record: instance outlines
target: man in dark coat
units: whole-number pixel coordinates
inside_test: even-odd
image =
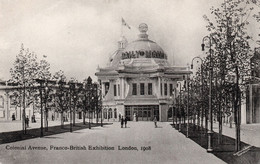
[[[123,128],[124,120],[124,116],[122,116],[121,121],[121,128]]]
[[[29,117],[27,116],[25,120],[26,126],[28,129],[29,125]]]
[[[157,128],[157,120],[156,115],[153,120],[155,125],[155,128]]]
[[[15,119],[15,114],[13,112],[12,117],[12,121],[16,120]]]
[[[125,117],[124,121],[125,125],[125,129],[127,126],[127,117]]]

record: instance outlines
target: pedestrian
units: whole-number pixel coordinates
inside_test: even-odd
[[[52,121],[54,121],[54,114],[52,114]]]
[[[124,121],[125,125],[125,129],[127,126],[127,117],[125,117]]]
[[[29,126],[29,119],[28,114],[25,121],[26,125],[27,129]]]
[[[121,121],[121,128],[123,128],[124,120],[124,116],[122,116]]]
[[[12,121],[16,120],[15,119],[15,114],[13,112],[12,117]]]
[[[157,120],[156,115],[153,120],[155,125],[155,128],[157,128]]]
[[[121,120],[121,113],[119,113],[119,123]]]

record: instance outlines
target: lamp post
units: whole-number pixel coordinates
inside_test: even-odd
[[[48,84],[49,83],[45,82],[45,89],[44,87],[45,95],[44,99],[45,105],[44,103],[45,107],[45,130],[47,133],[48,129],[48,113],[47,106],[48,92],[49,88],[48,90]]]
[[[194,57],[192,60],[191,69],[193,69],[193,62],[195,59],[199,59],[201,62],[200,70],[201,72],[201,86],[202,84],[201,91],[201,99],[203,99],[204,84],[203,73],[203,61],[201,57],[197,56],[198,57]],[[207,114],[207,110],[205,108],[205,129],[207,134],[208,125],[208,121],[207,116],[208,118]],[[201,124],[202,130],[203,128],[203,115],[204,111],[203,104],[202,105],[202,111]]]
[[[44,80],[39,79],[35,79],[36,82],[39,83],[40,83],[40,88],[39,88],[41,103],[40,101],[40,106],[41,120],[40,135],[40,137],[43,137],[43,97],[42,92]]]
[[[71,103],[72,95],[72,91],[74,88],[74,84],[70,83],[69,82],[69,86],[70,96],[69,103],[70,117],[70,132],[72,132],[72,112],[71,108],[72,104]]]
[[[90,96],[92,96],[92,80],[90,76],[89,76],[87,80],[87,102],[89,110],[88,108],[89,125],[89,129],[91,129],[90,117],[90,113],[91,107],[90,108],[91,102],[90,104],[91,100]]]
[[[75,94],[73,97],[74,102],[73,103],[73,126],[75,126],[76,113],[76,109],[77,97]]]
[[[186,126],[187,130],[186,133],[186,137],[189,137],[189,77],[187,77],[186,85],[187,93],[187,128]]]
[[[23,93],[23,112],[22,117],[23,133],[25,134],[27,133],[26,128],[27,130],[26,119],[26,107],[25,98],[26,94],[25,93],[26,89],[25,82],[25,69],[23,64],[21,63],[19,63],[19,68],[22,69],[22,77]]]
[[[207,39],[209,40],[209,47],[210,45],[209,49],[210,57],[209,55],[210,60],[209,75],[209,117],[210,127],[208,131],[208,145],[207,152],[211,152],[213,151],[212,144],[213,127],[212,109],[212,78],[213,74],[212,59],[212,51],[211,47],[212,45],[211,41],[212,43],[212,38],[211,38],[212,36],[208,37],[210,36],[205,36],[202,40],[202,45],[201,43],[202,49],[203,52],[205,47],[205,46],[204,42],[206,38]]]
[[[44,83],[40,82],[40,92],[41,106],[41,134],[40,132],[41,135],[39,136],[43,137],[43,104],[42,99],[43,101],[42,92],[43,84]]]
[[[180,91],[179,98],[179,111],[181,114],[180,110],[181,112],[181,83],[179,82],[176,83],[180,86],[180,90],[179,93]],[[181,116],[180,114],[179,121],[179,128],[178,130],[180,133],[181,129]]]
[[[100,102],[99,106],[101,114],[100,119],[101,117],[101,127],[103,127],[103,123],[102,119],[103,121],[102,114],[102,110],[103,112],[102,107],[102,89],[100,84],[99,91],[99,104]]]
[[[172,98],[171,96],[172,102],[172,114],[173,126],[175,126],[174,121],[174,114],[173,116],[174,112],[174,91],[172,91]]]

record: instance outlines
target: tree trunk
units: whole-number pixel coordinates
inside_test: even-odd
[[[75,122],[76,114],[76,108],[74,104],[73,113],[73,126],[75,126]]]
[[[85,120],[86,116],[86,111],[83,111],[83,124],[85,125],[86,124]]]
[[[61,128],[64,128],[64,123],[63,112],[61,112]]]

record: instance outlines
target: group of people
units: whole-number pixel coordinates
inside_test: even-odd
[[[120,118],[121,124],[121,128],[123,128],[124,123],[125,125],[125,129],[127,126],[127,119],[128,121],[127,117],[121,116]]]
[[[127,124],[128,118],[127,117],[121,116],[121,113],[119,116],[119,120],[121,123],[121,127],[122,129],[124,124],[126,129],[127,126]],[[153,120],[155,127],[155,128],[159,127],[157,125],[157,117],[155,116]]]

